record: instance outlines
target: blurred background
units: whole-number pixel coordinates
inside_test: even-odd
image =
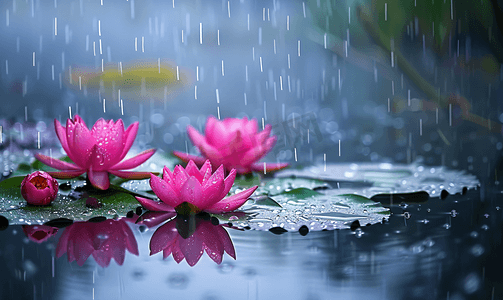
[[[295,128],[295,117],[300,124],[293,137],[281,138],[268,160],[286,161],[296,164],[322,163],[325,153],[327,161],[380,161],[406,163],[418,161],[468,170],[495,181],[502,148],[503,96],[502,92],[503,68],[501,9],[497,1],[409,1],[394,3],[384,1],[133,1],[60,1],[15,0],[2,2],[0,96],[2,100],[3,146],[10,140],[22,137],[26,147],[38,145],[33,136],[41,131],[41,146],[58,147],[57,140],[51,139],[54,118],[64,121],[71,114],[79,114],[91,125],[99,118],[112,119],[123,118],[127,124],[138,120],[141,125],[136,145],[142,149],[153,146],[169,152],[173,149],[195,152],[184,130],[189,123],[202,131],[209,114],[221,118],[246,116],[273,126],[275,135],[282,136],[285,127]],[[122,68],[136,78],[126,87],[117,74]],[[159,76],[146,76],[147,68],[159,70]],[[334,149],[341,142],[341,153]]]

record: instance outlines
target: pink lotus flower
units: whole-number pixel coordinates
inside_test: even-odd
[[[222,225],[215,226],[209,221],[196,217],[196,230],[187,237],[183,231],[187,231],[187,228],[182,228],[184,223],[191,222],[178,217],[161,226],[154,232],[150,241],[150,256],[163,250],[163,259],[167,258],[171,253],[175,261],[179,263],[185,258],[189,266],[193,266],[200,260],[205,250],[207,254],[216,264],[221,264],[224,252],[236,260],[235,250],[231,239],[229,235]]]
[[[23,231],[28,238],[29,239],[34,242],[38,243],[42,243],[46,241],[52,236],[56,235],[58,231],[58,228],[50,226],[44,225],[23,225],[22,227]]]
[[[137,243],[132,231],[123,218],[119,220],[107,220],[99,223],[87,222],[76,222],[66,228],[60,238],[56,250],[56,255],[58,258],[67,253],[69,263],[76,260],[78,265],[82,266],[91,254],[100,267],[107,267],[110,263],[111,259],[114,258],[118,265],[122,265],[125,259],[125,254],[126,250],[137,256],[139,255]]]
[[[162,179],[155,175],[151,174],[150,185],[153,191],[159,198],[162,202],[152,200],[140,197],[135,197],[144,207],[152,211],[176,211],[183,214],[192,213],[196,213],[203,211],[214,213],[219,213],[231,211],[236,209],[243,205],[251,194],[259,187],[257,185],[239,193],[223,199],[227,195],[233,184],[236,176],[236,172],[233,168],[225,179],[224,176],[224,170],[222,164],[212,175],[212,169],[210,161],[208,159],[199,170],[193,161],[189,161],[185,169],[179,165],[175,167],[173,173],[166,167],[164,167]],[[187,213],[187,207],[191,210]]]
[[[63,179],[76,177],[86,172],[89,180],[94,187],[105,190],[110,186],[109,173],[122,178],[133,179],[144,179],[150,177],[150,172],[135,172],[121,171],[131,169],[136,167],[143,163],[155,153],[155,149],[150,149],[143,152],[132,158],[122,161],[131,147],[136,136],[139,124],[136,122],[131,125],[125,131],[122,119],[117,120],[114,124],[113,120],[106,121],[101,118],[95,123],[91,130],[89,130],[83,120],[76,114],[73,120],[68,119],[65,127],[61,126],[60,122],[55,119],[55,124],[56,132],[61,143],[68,156],[75,164],[69,163],[40,154],[35,155],[38,160],[49,166],[62,171],[49,173],[56,178]]]
[[[21,193],[23,197],[29,204],[34,205],[47,205],[51,203],[57,196],[58,190],[59,185],[57,181],[53,178],[46,172],[42,171],[35,171],[24,178],[21,184]]]
[[[205,131],[205,136],[201,135],[196,129],[189,125],[187,129],[188,134],[194,145],[197,146],[204,157],[199,157],[174,150],[174,155],[178,157],[185,162],[192,160],[198,165],[202,165],[205,159],[209,159],[214,166],[224,165],[228,172],[233,168],[237,170],[238,173],[243,174],[255,171],[260,172],[264,170],[264,165],[257,162],[271,150],[276,142],[276,136],[270,137],[271,129],[271,125],[267,125],[263,131],[258,132],[257,120],[253,119],[249,121],[246,117],[242,119],[230,118],[220,121],[211,116],[207,121]],[[266,172],[279,170],[288,166],[288,163],[266,163]]]

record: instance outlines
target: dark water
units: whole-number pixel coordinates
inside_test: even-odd
[[[60,228],[57,235],[39,244],[28,239],[20,226],[11,226],[0,232],[0,269],[2,273],[0,288],[0,299],[138,299],[142,298],[193,299],[438,299],[501,299],[503,295],[502,251],[503,195],[500,188],[482,186],[476,190],[470,190],[464,195],[450,195],[446,199],[430,198],[426,203],[407,205],[403,203],[392,207],[393,214],[387,223],[349,230],[309,232],[305,237],[296,232],[276,235],[270,232],[242,231],[226,228],[234,245],[236,261],[225,253],[221,264],[216,264],[205,252],[193,268],[184,260],[177,264],[171,255],[163,260],[160,252],[149,257],[149,243],[157,227],[148,228],[128,221],[139,251],[138,257],[127,250],[122,267],[113,258],[108,267],[101,267],[91,256],[81,267],[75,262],[69,263],[67,253],[57,259],[58,247],[65,229]],[[85,240],[91,231],[77,233],[78,239]],[[206,229],[202,234],[211,232],[215,226],[208,222]],[[73,249],[83,252],[85,247]]]

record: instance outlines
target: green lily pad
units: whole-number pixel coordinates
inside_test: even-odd
[[[253,201],[249,201],[239,209],[248,214],[245,221],[241,218],[231,223],[235,226],[243,228],[249,228],[257,230],[268,230],[272,228],[282,228],[288,231],[297,231],[303,226],[308,227],[310,231],[329,229],[342,229],[351,227],[352,222],[357,221],[364,224],[375,224],[387,219],[390,215],[389,209],[365,197],[353,194],[339,195],[327,195],[305,188],[299,188],[276,195],[268,198],[278,203],[279,206],[275,206],[261,207],[257,205]]]
[[[301,178],[276,178],[269,180],[264,180],[260,181],[260,175],[249,179],[236,179],[230,193],[233,194],[237,189],[241,189],[250,187],[256,185],[260,185],[254,193],[254,195],[267,195],[272,196],[284,193],[295,189],[302,188],[311,190],[317,188],[328,188],[329,186],[326,182],[317,179]],[[299,193],[300,191],[295,192]]]
[[[287,195],[295,199],[305,199],[314,196],[321,195],[321,193],[311,190],[307,188],[297,188],[280,194],[284,195]]]
[[[267,196],[262,195],[262,196],[257,197],[252,199],[254,208],[255,207],[270,208],[277,208],[282,206],[279,204],[273,199]]]
[[[380,206],[380,203],[373,201],[370,199],[366,197],[355,194],[343,194],[339,195],[336,195],[339,197],[343,197],[354,203],[357,203],[365,205],[371,205],[373,206],[379,204]]]
[[[260,175],[255,173],[250,174],[252,175],[240,175],[236,176],[233,187],[234,189],[234,187],[239,188],[237,187],[243,188],[247,188],[258,185],[260,186],[262,179]]]
[[[76,221],[86,221],[94,217],[99,217],[114,218],[126,216],[127,212],[134,210],[140,205],[131,193],[119,187],[111,186],[107,191],[100,191],[92,188],[82,190],[88,194],[77,194],[74,196],[64,195],[63,193],[59,193],[56,199],[49,206],[30,206],[22,197],[20,191],[20,186],[23,176],[9,178],[0,183],[0,214],[7,218],[10,224],[41,224],[59,218],[64,218]],[[89,197],[94,197],[101,203],[101,207],[97,208],[92,208],[86,207],[86,199]]]
[[[32,169],[31,165],[30,165],[26,163],[23,163],[19,164],[16,170],[15,172],[14,170],[13,176],[17,176],[24,175],[31,173],[33,169]]]

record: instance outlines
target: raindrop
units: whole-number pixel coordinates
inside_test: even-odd
[[[424,246],[420,245],[417,245],[412,247],[412,251],[415,255],[416,254],[420,253],[424,251]]]
[[[109,238],[108,234],[104,233],[101,233],[96,236],[98,239],[105,240]]]
[[[144,271],[140,269],[137,269],[133,271],[131,275],[135,281],[140,281],[144,279],[146,274],[145,273]]]
[[[224,262],[217,267],[219,272],[223,274],[227,274],[232,272],[235,266],[234,265],[230,263]]]
[[[180,289],[184,289],[187,287],[189,280],[187,276],[185,274],[177,273],[178,274],[173,274],[169,276],[168,281],[168,283],[171,288]]]
[[[481,256],[485,251],[484,247],[482,245],[478,244],[472,246],[470,250],[471,254],[477,257]]]
[[[405,210],[409,205],[403,202],[402,201],[399,205],[399,207],[400,207]]]
[[[355,235],[357,238],[361,238],[364,234],[364,232],[360,229],[362,228],[357,228],[355,231]]]
[[[479,289],[480,285],[480,278],[474,273],[470,273],[464,280],[464,289],[466,293],[471,294],[475,292]]]
[[[428,237],[429,238],[427,238],[423,241],[423,245],[427,246],[428,247],[432,247],[435,243],[432,239]]]

